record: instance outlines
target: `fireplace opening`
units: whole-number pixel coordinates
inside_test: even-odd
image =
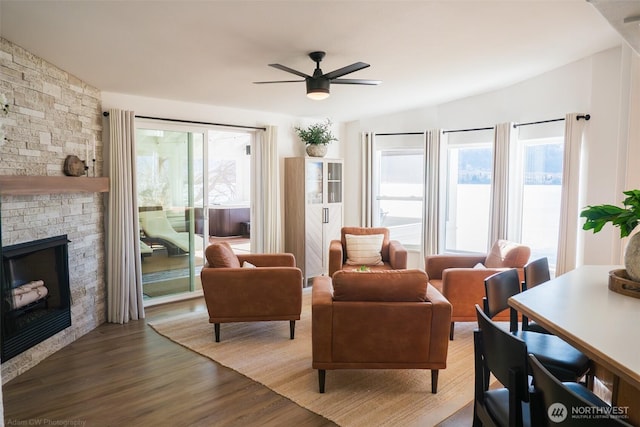
[[[4,247],[2,251],[1,314],[2,318],[1,336],[2,340],[1,357],[3,362],[8,360],[63,330],[71,325],[70,299],[67,236],[63,235]]]

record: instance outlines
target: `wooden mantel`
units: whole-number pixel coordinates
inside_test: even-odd
[[[68,193],[82,193],[109,192],[109,181],[108,177],[80,177],[58,176],[34,176],[12,175],[0,176],[0,195],[34,195],[45,194]]]

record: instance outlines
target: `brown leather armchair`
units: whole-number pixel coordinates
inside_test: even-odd
[[[201,272],[201,280],[210,323],[214,323],[215,341],[220,342],[220,323],[259,321],[290,321],[290,338],[294,339],[295,321],[300,319],[302,300],[302,271],[296,267],[294,255],[288,253],[272,254],[240,254],[236,256],[226,243],[218,243],[208,246],[205,253],[207,261]]]
[[[397,241],[393,240],[389,240],[389,232],[388,228],[382,227],[343,227],[341,230],[341,240],[331,240],[329,250],[329,276],[332,276],[337,271],[345,269],[355,269],[359,266],[347,264],[347,250],[346,235],[366,235],[381,234],[384,236],[381,249],[382,265],[373,265],[367,266],[372,270],[407,269],[407,250]]]
[[[431,255],[425,256],[425,269],[431,284],[439,290],[453,305],[450,333],[450,339],[453,339],[455,322],[477,322],[475,304],[482,306],[482,299],[485,295],[484,280],[493,274],[508,268],[517,268],[522,281],[523,277],[523,266],[528,262],[530,255],[530,247],[504,240],[498,240],[493,246],[489,254],[483,255],[473,255],[451,254]],[[509,321],[509,314],[508,310],[493,318],[497,321]]]
[[[320,393],[324,393],[326,370],[347,369],[431,369],[432,394],[437,392],[438,370],[446,368],[449,326],[451,317],[451,304],[432,286],[428,284],[428,278],[422,270],[392,270],[364,272],[337,271],[333,277],[321,276],[313,278],[312,297],[312,369],[318,369]]]

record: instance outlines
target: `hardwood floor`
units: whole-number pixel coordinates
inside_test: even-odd
[[[94,426],[280,426],[286,425],[307,426],[331,426],[335,424],[279,395],[264,386],[182,347],[157,334],[143,321],[135,321],[125,325],[104,324],[3,386],[5,425],[44,425],[48,424]],[[148,308],[147,318],[152,319],[180,312],[204,309],[204,303],[199,299]]]
[[[3,386],[5,425],[129,426],[336,426],[333,422],[300,406],[240,374],[180,346],[154,332],[144,320],[122,325],[104,324],[51,356],[33,368]],[[206,310],[202,298],[147,308],[147,319],[155,319],[190,311]],[[472,425],[468,408],[454,415],[440,426]]]

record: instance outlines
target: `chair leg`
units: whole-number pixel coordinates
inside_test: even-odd
[[[215,338],[215,342],[220,342],[220,323],[214,323],[214,330]]]
[[[325,391],[325,385],[326,371],[322,369],[321,369],[319,370],[318,370],[319,390],[320,393],[324,393]]]
[[[454,330],[455,322],[451,322],[450,327],[450,332],[449,339],[452,340],[454,339]]]
[[[438,378],[439,370],[435,369],[437,370],[431,370],[431,390],[433,394],[436,394],[437,392]]]
[[[295,336],[295,320],[291,320],[290,323],[290,339],[292,339],[293,340]]]

